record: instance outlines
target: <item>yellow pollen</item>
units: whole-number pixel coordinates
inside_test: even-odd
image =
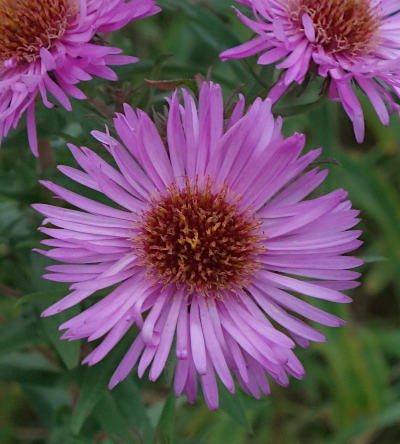
[[[17,63],[31,62],[39,58],[41,48],[50,49],[55,41],[59,39],[64,33],[71,18],[76,17],[78,10],[78,5],[77,0],[0,0],[0,65],[10,59]]]
[[[302,18],[303,14],[308,14],[312,21],[314,26],[316,39],[314,43],[320,45],[329,53],[337,53],[354,57],[367,55],[373,51],[379,43],[379,37],[377,33],[380,24],[381,14],[377,6],[371,5],[371,0],[289,0],[288,5],[289,10],[292,20],[299,29],[303,29]]]
[[[254,272],[260,268],[259,256],[264,250],[261,242],[265,237],[260,229],[261,223],[254,212],[240,207],[240,198],[233,196],[225,185],[215,190],[211,179],[207,178],[202,186],[197,179],[193,184],[187,178],[183,187],[172,184],[165,195],[153,198],[149,210],[143,213],[135,225],[136,232],[132,240],[135,253],[141,260],[141,265],[145,267],[150,278],[164,286],[173,285],[186,288],[189,294],[195,292],[207,298],[221,298],[224,291],[238,293],[246,286]]]

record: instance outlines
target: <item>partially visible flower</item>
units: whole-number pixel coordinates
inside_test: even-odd
[[[364,139],[365,127],[362,108],[353,88],[355,84],[366,94],[383,124],[388,125],[390,112],[399,111],[399,106],[395,99],[400,97],[400,6],[397,1],[389,0],[237,0],[252,9],[255,19],[254,21],[237,11],[239,19],[258,35],[249,42],[223,52],[220,56],[223,60],[243,58],[261,53],[258,59],[259,64],[266,65],[281,61],[276,67],[286,71],[268,95],[274,103],[293,82],[302,83],[309,70],[315,71],[329,81],[329,97],[333,100],[341,102],[353,124],[356,138],[360,144]]]
[[[66,110],[71,110],[71,105],[68,95],[77,99],[86,99],[85,94],[75,85],[82,81],[90,80],[93,75],[109,80],[117,80],[117,75],[106,65],[123,65],[139,61],[136,57],[118,55],[122,50],[102,44],[96,34],[120,29],[128,23],[154,14],[160,11],[153,0],[86,0],[0,0],[0,140],[7,135],[11,127],[15,128],[24,112],[27,111],[27,124],[29,143],[34,156],[38,156],[35,114],[35,99],[39,94],[45,106],[51,109],[54,105],[47,98],[48,91]]]
[[[335,328],[345,322],[309,304],[299,295],[342,303],[351,302],[341,291],[356,287],[359,274],[347,269],[359,266],[362,261],[344,254],[358,248],[360,231],[349,230],[359,222],[345,191],[337,190],[321,197],[304,200],[326,178],[327,172],[312,168],[304,172],[320,153],[319,149],[300,156],[306,138],[298,133],[284,140],[281,134],[281,119],[273,120],[270,100],[257,99],[243,115],[244,101],[242,96],[228,121],[224,120],[223,99],[219,85],[203,83],[198,105],[184,89],[182,106],[176,91],[169,103],[165,143],[148,115],[125,104],[125,113],[115,115],[114,127],[122,142],[110,136],[109,132],[91,132],[112,155],[117,166],[111,166],[88,148],[68,146],[82,170],[64,166],[58,168],[68,177],[108,198],[109,205],[82,196],[48,181],[41,183],[78,210],[37,203],[34,208],[46,216],[45,223],[52,225],[39,230],[53,238],[41,242],[53,249],[38,251],[48,257],[68,264],[49,266],[45,279],[72,283],[70,294],[46,310],[42,316],[50,316],[81,302],[100,289],[115,286],[107,296],[60,326],[65,332],[62,338],[72,340],[86,338],[90,341],[105,337],[83,362],[95,365],[113,348],[134,324],[139,328],[139,333],[112,377],[110,388],[122,381],[138,362],[139,378],[149,369],[149,380],[157,380],[164,368],[173,343],[176,356],[175,391],[178,397],[184,391],[192,403],[196,397],[199,376],[207,405],[214,410],[218,405],[216,374],[231,393],[235,390],[233,375],[245,391],[257,397],[270,391],[267,375],[283,386],[289,383],[288,374],[301,379],[304,375],[303,367],[292,351],[296,343],[306,347],[312,341],[325,341],[324,335],[295,315]]]

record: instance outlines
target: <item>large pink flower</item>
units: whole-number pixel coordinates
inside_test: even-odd
[[[137,57],[119,55],[121,49],[100,44],[100,39],[95,37],[97,33],[114,31],[123,27],[128,23],[157,13],[159,9],[153,0],[133,0],[129,2],[122,0],[0,0],[0,140],[7,135],[11,127],[16,127],[23,113],[27,110],[27,127],[30,146],[34,155],[38,156],[35,115],[35,101],[39,93],[45,106],[49,108],[54,107],[47,97],[47,91],[67,110],[71,110],[71,105],[68,95],[77,99],[85,99],[85,94],[75,85],[81,81],[91,80],[92,75],[115,81],[118,76],[106,65],[122,65],[137,62]]]
[[[389,114],[395,110],[399,111],[399,106],[395,99],[400,97],[400,7],[399,2],[391,0],[237,0],[252,9],[255,19],[254,21],[237,11],[239,19],[258,35],[245,44],[223,52],[220,56],[223,60],[241,58],[260,53],[258,64],[267,65],[282,60],[276,67],[285,70],[283,75],[270,92],[269,97],[275,102],[286,90],[292,82],[302,83],[307,72],[311,69],[329,81],[329,95],[332,100],[340,101],[353,124],[357,141],[362,143],[365,133],[363,112],[359,101],[353,89],[353,85],[357,85],[368,97],[383,124],[387,125],[389,121]]]
[[[45,311],[43,316],[50,316],[79,303],[100,289],[115,286],[107,296],[62,325],[65,340],[105,338],[83,361],[91,366],[99,362],[135,324],[140,331],[112,377],[110,388],[122,381],[138,362],[139,378],[149,367],[149,379],[155,381],[162,372],[173,344],[176,356],[175,389],[177,396],[185,391],[191,403],[195,400],[199,375],[207,405],[212,409],[218,406],[216,373],[228,390],[235,391],[233,375],[245,391],[259,397],[260,391],[269,394],[267,375],[283,386],[289,383],[288,374],[301,379],[304,375],[303,367],[293,352],[296,343],[306,347],[312,341],[325,341],[324,335],[295,315],[329,326],[340,326],[345,322],[303,300],[315,298],[344,304],[351,299],[340,291],[356,287],[359,273],[347,270],[361,264],[361,260],[344,255],[358,247],[360,231],[348,230],[358,223],[358,211],[352,209],[345,191],[339,189],[321,197],[304,200],[324,179],[328,172],[309,167],[320,153],[319,149],[300,156],[306,139],[300,133],[284,139],[281,134],[281,119],[274,120],[270,110],[272,101],[257,99],[243,115],[244,99],[240,98],[229,120],[225,120],[220,85],[204,83],[202,87],[197,108],[193,98],[184,89],[182,106],[176,91],[170,101],[165,141],[148,115],[125,104],[125,113],[116,115],[114,125],[121,142],[106,132],[93,131],[93,136],[101,142],[115,160],[113,167],[87,147],[68,146],[82,170],[64,166],[58,168],[68,177],[108,198],[109,204],[101,203],[70,191],[49,181],[42,182],[50,191],[79,210],[37,203],[34,208],[46,216],[42,232],[54,238],[41,243],[54,248],[38,251],[48,257],[68,264],[49,266],[45,279],[71,283],[71,293]]]

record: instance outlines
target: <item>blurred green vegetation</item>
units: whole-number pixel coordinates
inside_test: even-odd
[[[0,152],[0,443],[5,444],[175,443],[196,444],[286,443],[329,444],[394,444],[400,441],[400,123],[396,115],[388,128],[383,128],[366,100],[367,137],[363,145],[356,145],[350,123],[339,105],[320,98],[318,82],[311,82],[302,95],[295,88],[276,108],[276,112],[286,116],[284,131],[289,134],[295,131],[306,132],[308,149],[323,145],[323,163],[331,172],[322,191],[340,187],[347,189],[355,207],[362,210],[363,247],[358,251],[364,260],[362,286],[352,293],[354,303],[346,307],[325,303],[320,306],[345,318],[349,325],[336,330],[322,329],[329,341],[297,352],[307,371],[304,381],[293,380],[289,389],[273,385],[271,397],[255,400],[240,392],[233,396],[221,389],[221,409],[210,413],[201,398],[191,407],[184,398],[176,400],[170,392],[172,372],[168,370],[157,384],[137,379],[133,374],[110,393],[106,381],[132,338],[128,337],[105,360],[92,369],[78,365],[92,345],[86,343],[58,341],[57,326],[78,308],[48,319],[39,318],[40,310],[65,294],[66,286],[45,281],[40,277],[48,261],[31,251],[42,238],[36,230],[42,219],[29,207],[32,202],[51,202],[51,194],[37,184],[38,179],[50,178],[80,190],[57,172],[55,165],[74,163],[65,146],[66,142],[88,145],[105,154],[88,133],[94,128],[102,129],[109,113],[126,101],[151,112],[153,107],[161,112],[164,91],[146,84],[143,79],[166,80],[195,87],[194,77],[198,74],[205,76],[212,69],[211,79],[222,84],[227,98],[240,84],[248,102],[259,95],[264,96],[277,74],[270,68],[257,67],[254,60],[220,63],[218,53],[248,38],[250,34],[236,19],[229,0],[160,0],[164,13],[128,26],[120,32],[106,37],[127,52],[141,57],[141,63],[117,69],[121,80],[113,84],[95,80],[83,86],[91,101],[75,102],[73,113],[38,108],[38,127],[41,144],[41,162],[34,159],[29,151],[23,123],[6,141]]]

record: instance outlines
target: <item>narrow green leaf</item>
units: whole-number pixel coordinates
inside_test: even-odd
[[[58,376],[58,370],[43,356],[36,353],[32,353],[14,352],[0,358],[0,380],[5,381],[15,381],[23,383],[30,383],[42,385],[48,385],[53,383]]]
[[[124,442],[133,442],[134,432],[133,430],[128,430],[131,428],[130,425],[120,413],[118,407],[119,407],[110,393],[105,393],[100,400],[95,406],[93,410],[93,415],[99,423],[102,429],[104,429],[111,438],[116,437],[120,438]]]
[[[400,359],[400,346],[399,348],[400,340],[400,331],[397,329],[380,327],[374,329],[374,333],[379,343],[379,347],[391,358],[393,358],[397,360]]]
[[[20,298],[16,301],[16,305],[22,305],[45,300],[49,302],[50,300],[55,302],[62,297],[66,295],[66,290],[58,290],[56,291],[52,290],[49,291],[42,291],[30,293]]]
[[[243,401],[240,392],[238,391],[234,394],[232,394],[225,389],[221,384],[219,388],[220,402],[220,408],[231,417],[234,421],[245,429],[249,432],[252,430],[245,410]]]
[[[78,435],[86,419],[102,396],[106,393],[108,381],[115,366],[115,361],[109,356],[94,368],[86,367],[84,373],[80,396],[72,414],[70,426],[73,434]]]
[[[173,390],[172,390],[166,400],[163,408],[161,414],[160,418],[158,422],[156,435],[161,438],[161,442],[165,442],[167,444],[173,444],[173,435],[175,415],[175,411],[176,399]],[[156,440],[153,442],[157,442]]]
[[[24,345],[36,343],[40,341],[40,339],[36,333],[36,331],[34,327],[34,323],[21,319],[17,319],[17,320],[9,322],[4,325],[0,326],[0,356],[4,355],[10,352],[10,351],[14,351],[24,346]]]
[[[203,6],[199,5],[184,3],[178,0],[164,0],[167,8],[177,8],[185,14],[186,16],[199,25],[199,31],[202,37],[211,44],[212,47],[219,52],[225,49],[240,43],[237,35],[233,32],[232,27],[222,21],[213,11],[209,10]]]
[[[120,411],[132,428],[139,431],[140,434],[143,438],[144,443],[151,442],[153,437],[154,431],[149,418],[146,407],[143,402],[139,388],[138,388],[133,375],[130,375],[112,391],[112,394],[117,403],[119,411]]]
[[[60,340],[59,338],[61,334],[58,329],[60,325],[68,319],[76,315],[80,312],[79,307],[73,307],[67,311],[69,312],[62,312],[54,316],[39,319],[46,335],[55,348],[60,357],[68,369],[74,368],[79,364],[80,342],[79,340],[70,341],[64,340]]]
[[[70,409],[69,408],[70,397],[65,389],[58,387],[48,387],[36,384],[26,384],[22,383],[22,387],[26,396],[27,396],[31,403],[32,408],[36,411],[39,417],[43,420],[47,427],[51,427],[56,420],[56,416],[60,408]]]
[[[350,442],[356,442],[356,437],[367,436],[374,432],[378,431],[381,429],[394,425],[398,425],[400,418],[400,402],[391,404],[375,417],[360,417],[349,427],[339,433],[330,440],[329,439],[328,444],[346,444]],[[362,442],[361,438],[359,441]]]
[[[89,437],[83,436],[82,435],[78,436],[73,436],[70,431],[65,427],[54,428],[54,429],[50,430],[51,434],[49,438],[46,442],[46,444],[93,444],[94,440]],[[102,441],[102,444],[107,444],[110,442]]]

